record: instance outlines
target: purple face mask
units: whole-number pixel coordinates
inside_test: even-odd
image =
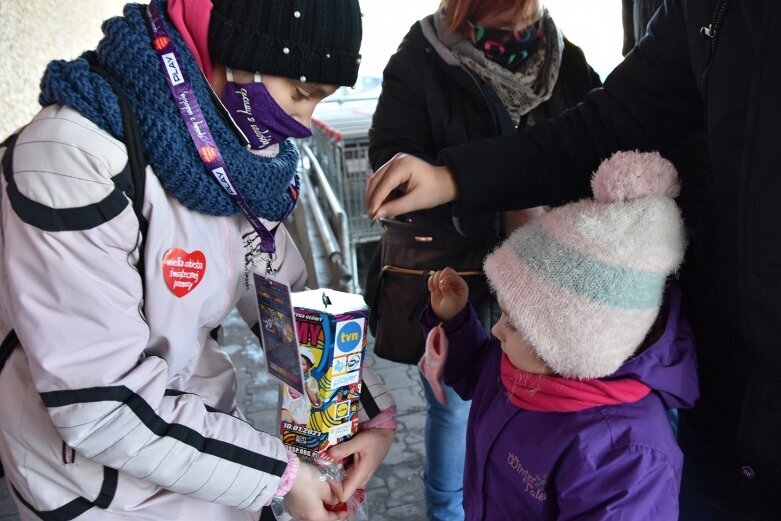
[[[296,138],[303,138],[312,136],[311,130],[287,114],[272,97],[263,83],[259,73],[255,73],[255,82],[242,84],[233,82],[233,71],[227,67],[227,81],[220,98],[231,116],[247,138],[251,149],[259,150],[280,142],[289,137]]]

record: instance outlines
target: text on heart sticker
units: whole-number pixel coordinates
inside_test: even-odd
[[[180,298],[186,295],[194,289],[202,281],[205,271],[206,265],[205,256],[201,251],[197,250],[190,253],[178,248],[171,248],[164,255],[162,265],[164,279],[169,289],[176,297]]]

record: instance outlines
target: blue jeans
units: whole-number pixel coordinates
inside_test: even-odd
[[[464,515],[462,503],[467,420],[471,402],[462,400],[451,387],[443,385],[448,403],[444,407],[437,402],[426,379],[421,375],[426,401],[426,412],[425,442],[426,456],[424,470],[424,480],[427,511],[429,521],[464,521]]]

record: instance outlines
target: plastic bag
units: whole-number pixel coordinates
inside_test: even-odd
[[[368,516],[365,498],[365,489],[359,489],[344,503],[339,503],[335,505],[323,505],[328,510],[334,512],[347,512],[347,521],[368,521]],[[346,476],[345,468],[341,463],[329,462],[322,460],[315,460],[312,463],[319,468],[323,480],[330,481],[343,481]],[[283,497],[274,497],[271,504],[271,507],[277,521],[297,521],[287,511]]]

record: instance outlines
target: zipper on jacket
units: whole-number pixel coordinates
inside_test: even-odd
[[[75,450],[71,447],[64,441],[62,443],[62,460],[63,464],[71,464],[75,463],[76,454]]]
[[[384,265],[382,268],[382,272],[386,272],[410,275],[426,275],[431,276],[437,271],[433,270],[429,270],[408,268],[390,265]],[[460,276],[473,276],[482,275],[482,270],[466,270],[464,271],[455,271]]]
[[[710,55],[705,67],[702,72],[700,79],[700,85],[704,95],[705,94],[707,78],[711,69],[717,41],[716,37],[721,23],[730,4],[730,0],[722,0],[718,5],[714,13],[710,25],[700,27],[700,35],[711,40],[710,51]]]
[[[413,321],[419,316],[425,305],[429,294],[427,283],[428,278],[435,273],[435,270],[416,269],[401,267],[390,265],[384,265],[381,271],[381,275],[387,273],[394,273],[413,276],[417,276],[421,277],[422,283],[422,289],[418,296],[407,317],[407,321]],[[456,271],[457,274],[463,277],[470,276],[477,276],[482,275],[482,270],[467,270],[463,271]]]

